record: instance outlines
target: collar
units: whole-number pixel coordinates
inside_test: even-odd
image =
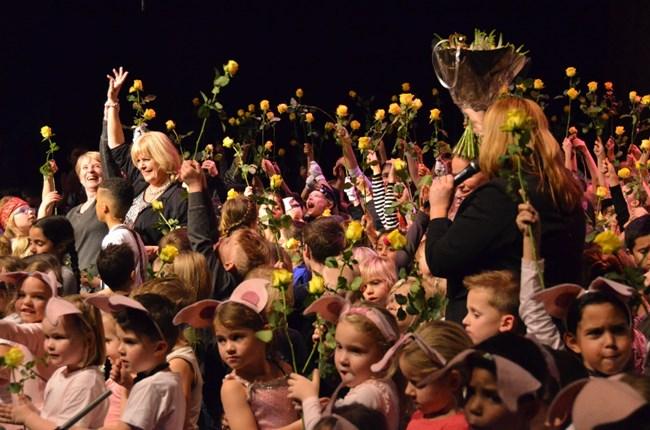
[[[134,384],[135,384],[151,376],[152,376],[161,371],[167,370],[169,367],[169,363],[165,361],[165,362],[158,365],[152,369],[148,371],[137,373],[137,375],[135,379],[134,380]]]

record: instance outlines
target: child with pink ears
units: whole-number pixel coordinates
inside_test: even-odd
[[[220,356],[225,364],[233,370],[224,380],[221,390],[221,399],[224,411],[224,429],[235,430],[293,428],[302,428],[293,404],[288,397],[288,387],[286,377],[291,370],[287,364],[274,360],[269,353],[270,348],[263,335],[263,331],[269,328],[264,312],[268,302],[267,287],[270,281],[263,279],[250,279],[241,283],[233,292],[229,299],[222,302],[208,299],[197,302],[180,310],[174,319],[175,325],[184,323],[196,328],[213,327]]]

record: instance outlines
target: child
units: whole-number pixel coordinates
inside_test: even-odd
[[[313,430],[358,430],[362,429],[387,430],[386,421],[379,411],[370,408],[364,405],[357,403],[353,403],[348,405],[342,406],[334,409],[331,414],[325,414],[315,426]]]
[[[239,228],[248,228],[253,229],[257,228],[258,218],[258,211],[255,202],[247,197],[239,195],[233,198],[229,199],[223,204],[222,209],[220,223],[220,232],[223,237],[227,237]]]
[[[120,385],[112,379],[108,378],[105,385],[108,390],[112,393],[108,400],[110,401],[103,425],[107,427],[119,424],[122,412],[123,399],[126,399],[128,394],[126,388]],[[102,323],[104,330],[106,357],[111,366],[111,368],[119,363],[120,355],[119,353],[120,341],[117,335],[117,324],[112,314],[101,311]]]
[[[223,362],[233,370],[224,380],[221,390],[221,399],[224,410],[224,419],[231,430],[245,430],[257,428],[261,430],[274,429],[296,422],[298,417],[292,403],[287,397],[288,388],[285,376],[289,369],[286,363],[279,363],[269,357],[268,344],[259,339],[256,334],[269,327],[263,313],[268,302],[267,281],[259,279],[250,279],[240,284],[233,292],[230,298],[223,302],[208,300],[199,301],[181,310],[174,319],[175,324],[186,323],[196,328],[203,328],[213,325],[219,353]]]
[[[29,231],[30,249],[33,254],[51,254],[55,255],[61,265],[62,275],[62,295],[77,294],[79,291],[79,287],[80,273],[78,265],[78,258],[75,246],[74,232],[73,228],[68,219],[63,216],[50,216],[37,220],[32,226]],[[65,261],[66,255],[70,257],[71,269],[66,266]]]
[[[134,286],[135,272],[135,261],[133,251],[127,243],[117,244],[112,244],[100,250],[97,260],[97,267],[98,273],[108,293],[113,293],[128,294]]]
[[[65,299],[55,297],[48,301],[42,325],[49,364],[57,369],[48,381],[45,389],[43,407],[39,413],[25,397],[17,405],[0,407],[0,416],[12,418],[15,422],[20,423],[33,430],[48,429],[64,424],[105,391],[104,380],[98,366],[103,364],[105,356],[103,333],[99,311],[86,303],[78,296],[69,296]],[[90,428],[98,428],[102,426],[108,407],[108,402],[104,401],[81,419],[79,425]]]
[[[458,324],[446,321],[431,321],[421,325],[415,332],[403,336],[373,369],[389,366],[393,357],[400,347],[405,345],[399,356],[399,368],[407,382],[405,392],[413,401],[417,408],[408,425],[406,430],[432,430],[436,429],[455,430],[465,430],[469,428],[459,403],[462,380],[461,374],[456,370],[441,372],[445,365],[458,354],[472,346],[472,341]]]
[[[333,216],[319,218],[306,224],[303,230],[303,261],[312,274],[316,273],[323,277],[326,288],[335,291],[339,276],[343,276],[350,282],[352,282],[354,275],[353,271],[346,266],[344,269],[327,267],[324,261],[329,257],[338,258],[345,247],[345,233],[341,224],[341,220]]]
[[[20,198],[12,196],[5,196],[0,199],[0,228],[3,232],[0,236],[0,255],[10,255],[18,257],[24,257],[29,254],[29,230],[35,220],[35,210],[30,207],[28,203]]]
[[[353,305],[338,296],[333,295],[320,298],[306,309],[305,313],[316,312],[327,321],[337,324],[335,336],[336,346],[334,359],[336,368],[342,380],[341,385],[351,389],[342,400],[338,400],[335,405],[340,406],[357,402],[379,411],[385,416],[388,430],[397,430],[399,420],[399,403],[397,390],[394,384],[384,372],[373,372],[371,365],[378,362],[399,337],[399,333],[395,319],[384,309],[371,304]],[[303,408],[303,417],[306,430],[311,430],[321,417],[321,407],[318,399],[319,389],[319,376],[316,370],[312,381],[298,374],[292,374],[289,381],[291,398],[301,401]]]
[[[130,183],[122,178],[107,178],[99,185],[96,198],[96,211],[98,220],[106,224],[109,230],[101,245],[102,249],[112,244],[127,244],[133,251],[135,267],[135,286],[140,285],[146,278],[147,257],[144,244],[138,234],[124,224],[124,219],[133,201],[133,189]]]
[[[364,263],[359,266],[362,280],[361,289],[364,299],[379,306],[385,306],[387,301],[390,290],[397,280],[397,274],[394,262],[379,256],[375,256],[367,258]]]
[[[462,322],[467,333],[475,344],[501,332],[513,331],[517,324],[519,289],[519,285],[512,272],[506,271],[490,271],[466,277],[463,282],[468,291],[467,300],[467,314]]]
[[[106,312],[113,313],[117,323],[117,333],[120,340],[119,352],[120,358],[111,371],[111,379],[130,390],[119,423],[108,428],[121,430],[130,428],[176,430],[183,428],[186,408],[179,376],[170,371],[166,358],[178,336],[178,329],[172,324],[173,314],[173,304],[163,297],[153,294],[143,294],[135,300],[119,295],[89,297],[88,302]],[[137,378],[131,379],[130,373],[137,373]]]
[[[650,215],[644,215],[631,221],[625,230],[625,243],[628,250],[632,255],[637,266],[644,270],[646,272],[650,270],[650,260],[648,256],[650,249]]]

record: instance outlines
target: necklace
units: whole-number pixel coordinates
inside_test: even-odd
[[[148,186],[145,192],[148,198],[146,199],[149,201],[158,197],[167,189],[170,184],[170,180],[167,180],[164,184],[158,187],[151,185]]]

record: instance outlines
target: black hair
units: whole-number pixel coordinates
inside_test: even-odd
[[[75,276],[76,281],[78,286],[80,283],[80,272],[77,252],[75,245],[74,229],[69,220],[64,216],[48,216],[35,221],[32,227],[40,228],[46,238],[53,242],[57,256],[62,266],[64,263],[62,257],[68,254],[70,258],[71,268]]]
[[[112,215],[116,218],[121,220],[125,218],[126,214],[131,206],[134,198],[134,192],[133,187],[130,182],[123,178],[119,177],[105,178],[98,188],[108,192],[112,203],[111,207]]]
[[[178,327],[173,324],[174,311],[175,307],[168,299],[156,294],[143,294],[134,298],[147,309],[148,313],[132,308],[127,308],[116,313],[115,316],[116,321],[122,330],[134,332],[139,338],[144,337],[152,341],[164,340],[168,345],[168,351],[173,348],[179,335]],[[161,338],[155,324],[157,324],[165,338]]]
[[[135,270],[134,252],[128,244],[124,243],[122,244],[112,244],[101,250],[96,261],[98,272],[101,279],[110,287],[112,291],[123,291],[128,292],[130,288],[131,273]]]
[[[590,305],[593,305],[609,303],[622,312],[626,317],[629,326],[631,326],[631,312],[625,303],[622,302],[615,294],[608,291],[594,291],[583,295],[571,303],[568,309],[567,315],[565,319],[565,327],[567,332],[575,335],[577,331],[577,327],[581,320],[585,308]]]
[[[386,419],[380,411],[368,407],[359,403],[352,403],[350,404],[334,408],[332,412],[344,418],[359,429],[387,430],[387,426]],[[325,416],[315,425],[314,430],[319,430],[334,429],[337,422],[337,418],[332,416]]]
[[[635,219],[629,223],[625,229],[625,244],[627,248],[631,251],[635,244],[636,239],[640,237],[650,235],[650,213],[642,216]]]

